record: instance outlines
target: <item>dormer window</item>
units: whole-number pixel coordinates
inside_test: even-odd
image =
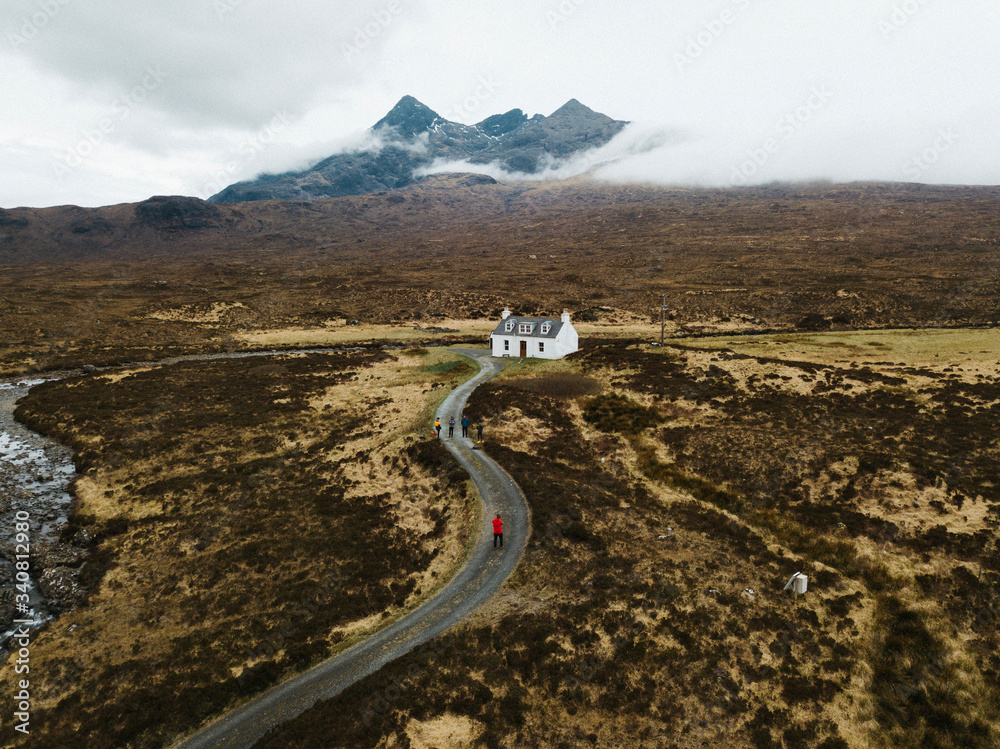
[[[541,329],[541,334],[547,334],[549,333],[551,329],[551,324],[547,322],[542,324]]]
[[[510,332],[513,330],[514,326],[514,322],[512,321],[508,321],[505,325],[505,330],[506,332]]]
[[[534,326],[532,323],[519,323],[519,334],[530,334]]]

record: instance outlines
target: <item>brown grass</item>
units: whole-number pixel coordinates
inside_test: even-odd
[[[482,337],[506,305],[523,314],[573,312],[584,335],[658,338],[661,297],[670,309],[667,332],[740,332],[765,330],[971,326],[997,323],[996,237],[1000,203],[997,189],[891,185],[766,186],[731,191],[600,185],[583,182],[462,187],[442,179],[396,192],[402,203],[377,194],[304,204],[271,202],[221,206],[219,227],[190,230],[146,225],[136,219],[133,205],[90,209],[59,208],[11,212],[29,221],[25,227],[10,227],[0,255],[0,369],[13,373],[105,362],[157,358],[169,353],[288,343],[301,345],[405,337],[432,340],[449,334],[415,332],[415,327],[455,327]],[[368,326],[366,335],[340,330],[348,318]],[[78,232],[88,221],[107,230]]]
[[[785,358],[773,348],[765,358],[735,359],[725,345],[712,352],[604,343],[562,362],[528,364],[477,391],[468,411],[487,422],[489,451],[518,479],[532,506],[534,525],[526,559],[505,591],[453,637],[441,655],[407,657],[275,732],[262,746],[395,746],[419,723],[459,716],[482,732],[474,746],[686,746],[866,748],[872,746],[986,747],[995,745],[1000,665],[995,597],[1000,581],[986,545],[1000,518],[959,521],[955,503],[945,505],[941,532],[894,526],[872,509],[885,489],[884,463],[908,478],[902,489],[939,486],[949,495],[994,481],[995,422],[962,424],[977,408],[995,403],[996,375],[970,391],[944,384],[919,403],[878,384],[896,377],[898,363],[861,369]],[[593,396],[545,394],[549,382],[570,372],[602,384],[601,410],[586,416]],[[780,587],[797,570],[810,575],[810,593],[794,601]],[[933,381],[935,373],[914,362],[915,376]],[[993,485],[983,503],[1000,505]],[[400,692],[391,685],[414,673]]]
[[[53,383],[37,389],[19,406],[19,418],[74,445],[82,474],[75,486],[74,514],[67,535],[85,526],[98,540],[80,578],[91,586],[86,605],[55,620],[32,642],[32,668],[42,675],[33,691],[33,731],[24,746],[160,746],[210,716],[351,643],[417,605],[448,579],[465,553],[474,506],[469,485],[438,444],[410,428],[428,406],[470,370],[458,357],[439,349],[425,356],[396,356],[379,352],[349,355],[295,355],[264,359],[203,362]],[[3,683],[13,684],[8,661]]]

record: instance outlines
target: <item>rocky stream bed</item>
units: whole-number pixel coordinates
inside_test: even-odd
[[[84,530],[68,543],[60,542],[60,533],[66,522],[71,503],[68,487],[76,476],[71,450],[28,429],[15,421],[13,414],[17,402],[30,388],[44,380],[33,379],[0,383],[0,647],[4,647],[12,632],[14,619],[33,621],[36,628],[53,616],[78,604],[84,593],[76,578],[88,556],[89,536]],[[19,579],[15,564],[18,554],[24,555],[25,549],[16,539],[19,521],[28,523],[28,577]],[[15,595],[26,590],[30,598],[26,604]]]

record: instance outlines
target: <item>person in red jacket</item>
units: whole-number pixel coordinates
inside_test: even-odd
[[[494,533],[494,546],[495,550],[499,539],[499,548],[503,548],[503,523],[498,513],[496,517],[492,522]]]

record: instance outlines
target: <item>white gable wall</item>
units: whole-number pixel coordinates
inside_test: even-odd
[[[566,321],[559,333],[556,340],[560,340],[560,344],[565,352],[563,355],[579,350],[579,337],[577,332],[570,322]]]

